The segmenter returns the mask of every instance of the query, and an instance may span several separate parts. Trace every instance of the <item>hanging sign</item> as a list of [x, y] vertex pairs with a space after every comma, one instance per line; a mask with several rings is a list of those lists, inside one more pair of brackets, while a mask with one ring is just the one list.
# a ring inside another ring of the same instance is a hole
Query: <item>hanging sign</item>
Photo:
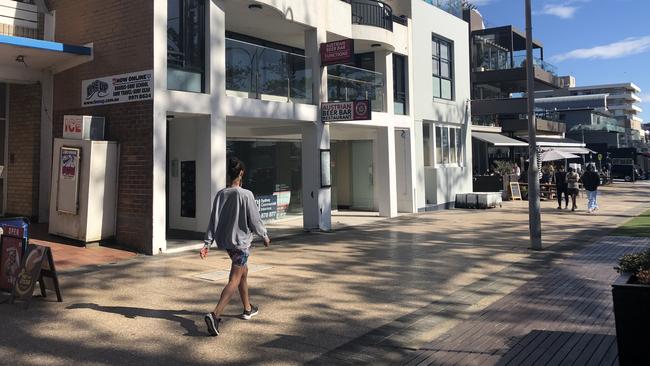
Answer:
[[148, 70], [137, 72], [110, 76], [82, 81], [81, 102], [82, 107], [132, 102], [147, 100], [151, 100], [153, 93], [153, 70]]
[[320, 46], [321, 66], [341, 64], [346, 64], [352, 62], [354, 57], [354, 40], [350, 39], [323, 43]]
[[358, 100], [360, 101], [340, 102], [329, 102], [321, 104], [321, 118], [322, 122], [350, 121], [363, 120], [372, 120], [370, 100]]

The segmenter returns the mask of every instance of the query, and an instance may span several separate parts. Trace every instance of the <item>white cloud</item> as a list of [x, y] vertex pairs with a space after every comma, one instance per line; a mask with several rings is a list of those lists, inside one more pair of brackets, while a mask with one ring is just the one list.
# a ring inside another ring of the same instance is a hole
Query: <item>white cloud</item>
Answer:
[[605, 45], [597, 46], [592, 48], [576, 49], [566, 53], [553, 56], [551, 59], [554, 62], [559, 62], [571, 59], [609, 59], [620, 58], [643, 53], [650, 50], [650, 36], [645, 36], [643, 37], [633, 37]]
[[562, 5], [550, 4], [546, 4], [540, 14], [550, 15], [559, 17], [563, 19], [568, 19], [573, 18], [575, 14], [579, 7], [574, 6]]

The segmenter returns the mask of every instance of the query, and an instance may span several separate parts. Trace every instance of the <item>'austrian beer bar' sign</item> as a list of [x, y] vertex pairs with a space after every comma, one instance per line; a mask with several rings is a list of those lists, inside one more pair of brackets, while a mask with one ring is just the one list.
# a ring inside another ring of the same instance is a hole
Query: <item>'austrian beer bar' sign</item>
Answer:
[[323, 66], [349, 63], [353, 61], [354, 53], [354, 41], [350, 39], [330, 42], [320, 44], [321, 65]]
[[321, 103], [321, 118], [322, 122], [352, 121], [361, 120], [368, 120], [372, 119], [371, 115], [370, 100], [359, 100], [361, 101], [337, 102]]

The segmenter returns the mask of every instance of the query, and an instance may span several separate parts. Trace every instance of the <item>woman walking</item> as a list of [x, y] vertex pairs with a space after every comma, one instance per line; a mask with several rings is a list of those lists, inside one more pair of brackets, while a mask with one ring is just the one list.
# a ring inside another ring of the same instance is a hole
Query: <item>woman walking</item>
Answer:
[[566, 174], [567, 192], [572, 199], [572, 211], [577, 210], [576, 199], [579, 192], [579, 183], [580, 177], [575, 171], [573, 167], [568, 167], [568, 173]]
[[556, 188], [556, 193], [558, 205], [557, 209], [562, 209], [562, 195], [564, 195], [565, 209], [569, 208], [568, 207], [569, 201], [568, 189], [566, 179], [566, 173], [563, 166], [559, 166], [555, 173], [554, 177]]
[[206, 258], [212, 244], [215, 240], [218, 248], [226, 250], [232, 262], [228, 284], [223, 289], [219, 300], [214, 310], [205, 316], [205, 321], [210, 335], [215, 336], [219, 335], [220, 316], [237, 289], [238, 290], [244, 309], [241, 317], [247, 321], [258, 313], [258, 308], [250, 303], [248, 291], [247, 278], [248, 270], [247, 263], [250, 253], [253, 233], [263, 238], [266, 248], [271, 243], [261, 218], [252, 192], [241, 187], [245, 170], [242, 162], [238, 158], [228, 158], [228, 171], [229, 183], [228, 187], [218, 192], [214, 200], [209, 224], [205, 235], [204, 246], [199, 253], [202, 259]]

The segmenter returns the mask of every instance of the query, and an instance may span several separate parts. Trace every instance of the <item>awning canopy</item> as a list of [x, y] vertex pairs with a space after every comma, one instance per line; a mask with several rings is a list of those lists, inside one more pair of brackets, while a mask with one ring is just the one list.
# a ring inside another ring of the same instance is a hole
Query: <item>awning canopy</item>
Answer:
[[575, 147], [555, 147], [551, 149], [553, 150], [560, 151], [566, 153], [583, 155], [592, 153], [596, 153], [596, 152], [587, 148]]
[[[557, 148], [555, 147], [570, 148], [584, 148], [585, 144], [579, 141], [574, 140], [566, 138], [558, 137], [536, 137], [537, 146], [539, 146], [543, 151], [545, 147], [550, 147]], [[528, 140], [527, 136], [523, 136], [522, 139]]]
[[38, 81], [33, 79], [42, 71], [49, 70], [55, 73], [91, 60], [93, 52], [92, 47], [70, 45], [57, 42], [13, 36], [0, 35], [0, 79], [10, 82], [23, 82]]
[[477, 139], [491, 144], [495, 146], [527, 146], [529, 145], [525, 142], [518, 140], [499, 134], [495, 133], [481, 132], [472, 132], [472, 137]]

